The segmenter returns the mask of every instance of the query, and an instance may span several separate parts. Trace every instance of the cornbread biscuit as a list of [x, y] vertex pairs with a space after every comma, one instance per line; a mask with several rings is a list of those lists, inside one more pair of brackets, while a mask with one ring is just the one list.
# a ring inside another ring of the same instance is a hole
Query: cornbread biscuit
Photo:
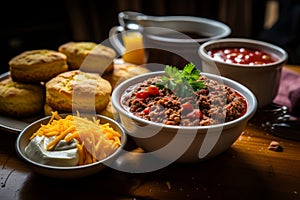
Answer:
[[107, 79], [111, 84], [113, 89], [120, 83], [132, 77], [142, 74], [150, 72], [151, 71], [147, 68], [140, 65], [137, 65], [125, 62], [120, 63], [116, 62], [114, 65], [114, 67], [113, 72], [109, 74], [103, 75], [103, 78]]
[[80, 69], [81, 71], [92, 72], [102, 74], [111, 72], [113, 69], [113, 61], [116, 56], [116, 52], [112, 48], [105, 46], [101, 44], [97, 44], [93, 42], [69, 42], [59, 46], [58, 51], [65, 54], [67, 56], [67, 60], [70, 70], [75, 70]]
[[111, 101], [111, 97], [110, 100], [106, 107], [100, 114], [108, 117], [115, 120], [119, 119], [118, 113], [114, 107], [113, 106]]
[[50, 106], [46, 101], [43, 108], [44, 108], [44, 115], [47, 116], [51, 116], [52, 114], [52, 112], [58, 111], [56, 110]]
[[45, 90], [44, 86], [34, 84], [14, 82], [10, 77], [5, 79], [0, 82], [0, 112], [9, 116], [20, 118], [21, 117], [26, 117], [33, 116], [36, 114], [43, 112], [43, 107], [45, 100]]
[[26, 51], [16, 56], [9, 61], [9, 67], [11, 75], [12, 80], [17, 82], [32, 83], [46, 82], [58, 74], [64, 72], [68, 70], [67, 59], [66, 55], [56, 51], [45, 49], [35, 50]]
[[95, 73], [83, 72], [79, 70], [74, 70], [62, 73], [53, 78], [45, 84], [46, 88], [46, 103], [55, 110], [59, 112], [74, 112], [72, 111], [87, 112], [96, 111], [96, 113], [100, 113], [107, 105], [109, 101], [112, 90], [111, 84], [106, 80], [102, 78], [99, 74]]

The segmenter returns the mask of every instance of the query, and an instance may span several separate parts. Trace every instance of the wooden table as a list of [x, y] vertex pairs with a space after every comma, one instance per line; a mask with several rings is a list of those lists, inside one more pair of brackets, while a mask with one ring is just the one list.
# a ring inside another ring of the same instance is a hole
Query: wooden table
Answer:
[[[15, 142], [17, 134], [1, 131], [0, 136], [0, 200], [23, 199], [52, 199], [156, 199], [237, 199], [241, 200], [246, 199], [256, 200], [258, 199], [287, 200], [300, 199], [300, 141], [295, 141], [283, 139], [272, 135], [268, 133], [261, 128], [249, 123], [243, 133], [233, 145], [224, 153], [212, 159], [203, 162], [190, 164], [172, 164], [167, 167], [157, 171], [146, 173], [127, 173], [108, 168], [101, 172], [90, 177], [74, 180], [58, 180], [44, 177], [34, 173], [18, 156], [15, 151]], [[267, 148], [272, 141], [278, 141], [283, 148], [282, 152], [271, 151]], [[300, 67], [294, 66], [287, 66], [287, 68], [296, 70], [300, 72]]]

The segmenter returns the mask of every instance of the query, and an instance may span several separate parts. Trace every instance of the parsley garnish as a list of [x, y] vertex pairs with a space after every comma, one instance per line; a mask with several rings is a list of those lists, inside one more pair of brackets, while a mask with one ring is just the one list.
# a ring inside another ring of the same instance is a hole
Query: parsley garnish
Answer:
[[162, 76], [160, 81], [156, 83], [156, 86], [160, 89], [166, 88], [174, 92], [177, 96], [182, 97], [186, 97], [190, 95], [193, 91], [197, 91], [204, 88], [205, 86], [204, 82], [200, 80], [198, 80], [200, 76], [200, 70], [198, 70], [192, 63], [188, 63], [190, 64], [185, 65], [182, 71], [175, 67], [168, 65], [166, 65], [165, 69], [165, 73], [169, 76]]

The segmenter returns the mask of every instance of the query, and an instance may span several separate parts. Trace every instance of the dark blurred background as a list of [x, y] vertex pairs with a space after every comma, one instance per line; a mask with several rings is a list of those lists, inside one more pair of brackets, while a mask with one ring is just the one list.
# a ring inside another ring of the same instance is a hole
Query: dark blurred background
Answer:
[[8, 63], [11, 58], [26, 50], [39, 49], [50, 49], [57, 50], [59, 45], [71, 41], [91, 41], [100, 43], [108, 38], [109, 29], [113, 26], [118, 25], [118, 12], [125, 10], [141, 12], [148, 15], [183, 15], [196, 16], [218, 20], [230, 26], [232, 30], [231, 37], [241, 37], [259, 39], [274, 43], [286, 49], [289, 54], [289, 64], [300, 64], [299, 31], [299, 18], [300, 9], [298, 1], [290, 0], [210, 0], [111, 0], [105, 2], [98, 0], [82, 0], [20, 1], [10, 0], [0, 7], [0, 69], [2, 73], [8, 71]]

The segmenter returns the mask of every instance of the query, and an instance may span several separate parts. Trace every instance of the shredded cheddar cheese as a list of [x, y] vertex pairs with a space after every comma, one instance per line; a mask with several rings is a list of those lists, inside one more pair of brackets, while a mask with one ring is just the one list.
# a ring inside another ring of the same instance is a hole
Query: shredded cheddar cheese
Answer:
[[113, 153], [121, 144], [121, 137], [120, 133], [115, 130], [111, 127], [109, 123], [100, 124], [100, 120], [93, 118], [93, 121], [89, 120], [90, 119], [80, 117], [77, 112], [77, 116], [68, 115], [64, 118], [58, 115], [58, 112], [52, 112], [52, 115], [49, 121], [46, 125], [42, 125], [30, 138], [31, 140], [36, 136], [56, 137], [46, 146], [46, 150], [51, 151], [61, 140], [65, 140], [67, 143], [74, 139], [76, 140], [77, 144], [79, 159], [78, 165], [83, 165], [92, 163], [105, 158]]

